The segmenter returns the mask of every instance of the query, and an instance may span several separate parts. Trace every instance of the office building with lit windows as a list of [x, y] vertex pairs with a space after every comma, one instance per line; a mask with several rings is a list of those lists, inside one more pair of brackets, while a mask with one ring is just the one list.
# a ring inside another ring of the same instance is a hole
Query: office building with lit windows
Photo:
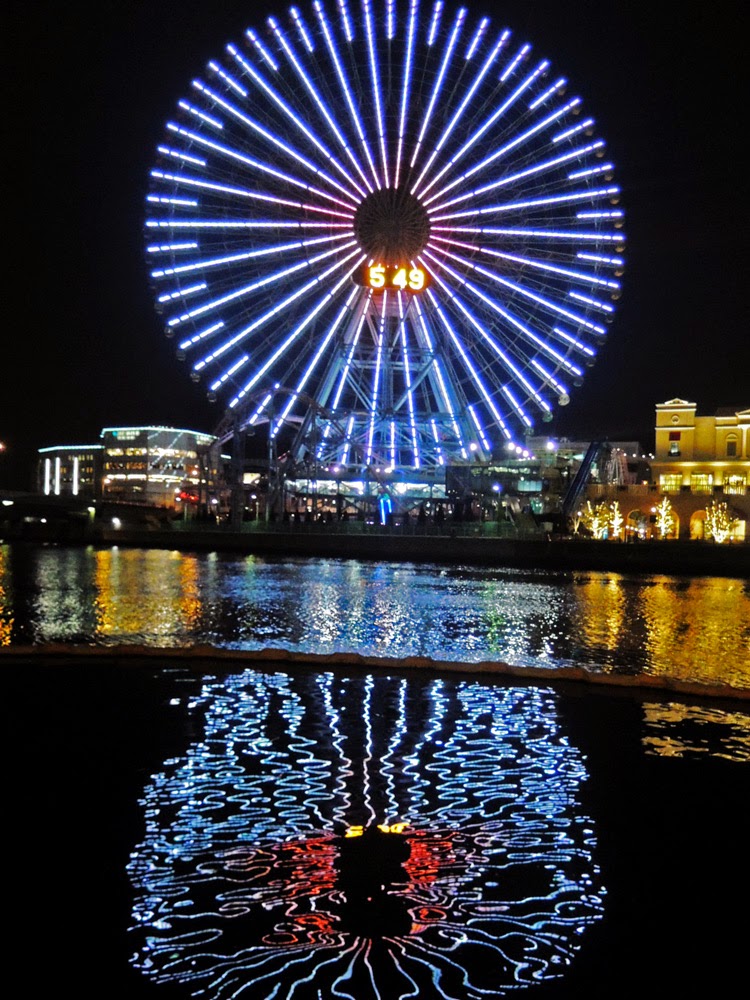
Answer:
[[218, 460], [218, 447], [214, 436], [196, 431], [163, 427], [109, 427], [102, 430], [103, 453], [102, 476], [104, 498], [126, 502], [135, 502], [153, 506], [178, 507], [184, 503], [196, 504], [206, 501], [206, 494], [214, 488], [217, 476]]
[[37, 474], [39, 492], [48, 496], [79, 496], [118, 502], [179, 509], [184, 505], [207, 504], [217, 488], [220, 458], [218, 441], [214, 436], [197, 431], [164, 427], [126, 427], [106, 427], [100, 432], [101, 444], [80, 446], [57, 446], [40, 449]]
[[103, 452], [103, 446], [99, 444], [86, 444], [84, 445], [66, 445], [41, 448], [38, 453], [37, 484], [38, 492], [46, 496], [67, 496], [93, 500], [101, 498], [102, 486], [101, 476]]

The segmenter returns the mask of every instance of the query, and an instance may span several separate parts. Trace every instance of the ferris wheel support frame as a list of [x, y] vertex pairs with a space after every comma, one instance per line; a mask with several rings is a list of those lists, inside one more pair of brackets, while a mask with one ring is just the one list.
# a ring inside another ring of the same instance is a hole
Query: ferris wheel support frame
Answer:
[[426, 482], [444, 474], [451, 465], [488, 461], [566, 403], [604, 342], [621, 289], [624, 214], [603, 139], [562, 76], [511, 31], [436, 0], [405, 4], [316, 3], [305, 14], [292, 7], [286, 23], [269, 16], [264, 38], [248, 28], [242, 46], [228, 43], [222, 56], [210, 62], [168, 122], [151, 177], [146, 224], [150, 276], [167, 335], [177, 337], [177, 357], [191, 357], [191, 379], [206, 382], [209, 398], [232, 394], [218, 436], [232, 441], [233, 518], [240, 517], [245, 438], [260, 423], [268, 424], [268, 518], [282, 494], [284, 478], [311, 464], [328, 472]]

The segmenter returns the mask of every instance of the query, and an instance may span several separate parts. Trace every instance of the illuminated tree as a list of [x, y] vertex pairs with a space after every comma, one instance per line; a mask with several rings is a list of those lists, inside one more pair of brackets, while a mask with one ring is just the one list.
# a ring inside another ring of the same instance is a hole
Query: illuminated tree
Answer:
[[606, 504], [600, 503], [593, 507], [590, 501], [587, 501], [585, 509], [581, 513], [581, 521], [586, 529], [591, 533], [594, 538], [601, 538], [604, 532], [608, 527], [610, 519], [610, 513]]
[[728, 540], [736, 523], [736, 519], [732, 518], [730, 514], [726, 503], [718, 503], [712, 501], [707, 511], [705, 522], [706, 529], [708, 536], [713, 538], [718, 544], [722, 544]]
[[655, 508], [656, 516], [656, 523], [660, 538], [665, 538], [673, 531], [675, 523], [675, 519], [672, 512], [672, 505], [670, 499], [665, 496]]
[[624, 519], [620, 509], [619, 501], [615, 500], [610, 504], [608, 513], [612, 536], [620, 540]]

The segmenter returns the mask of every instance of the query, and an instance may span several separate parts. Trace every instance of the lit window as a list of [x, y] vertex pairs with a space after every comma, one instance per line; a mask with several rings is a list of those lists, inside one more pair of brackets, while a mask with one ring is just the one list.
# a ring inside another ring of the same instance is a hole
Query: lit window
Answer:
[[682, 483], [682, 476], [679, 474], [662, 474], [660, 477], [660, 491], [663, 493], [676, 493], [680, 491]]
[[725, 478], [724, 491], [727, 494], [733, 494], [744, 495], [747, 489], [746, 476], [742, 475], [732, 475]]
[[696, 493], [708, 493], [712, 492], [713, 486], [713, 474], [693, 474], [690, 478], [690, 482], [691, 492]]

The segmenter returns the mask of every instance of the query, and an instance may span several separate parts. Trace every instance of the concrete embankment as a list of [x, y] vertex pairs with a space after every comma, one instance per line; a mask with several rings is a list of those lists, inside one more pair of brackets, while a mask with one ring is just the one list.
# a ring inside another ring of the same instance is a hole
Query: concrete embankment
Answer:
[[21, 666], [37, 663], [64, 665], [84, 661], [124, 662], [135, 668], [178, 661], [183, 669], [200, 671], [275, 670], [336, 670], [359, 673], [364, 670], [429, 674], [461, 674], [475, 679], [487, 677], [512, 683], [549, 684], [557, 687], [571, 685], [581, 691], [616, 691], [650, 697], [677, 695], [731, 701], [750, 701], [750, 689], [715, 683], [707, 684], [664, 675], [639, 674], [635, 675], [619, 674], [576, 666], [552, 667], [519, 666], [496, 660], [475, 662], [440, 660], [423, 656], [401, 657], [383, 657], [347, 652], [318, 654], [280, 648], [269, 648], [258, 650], [235, 650], [203, 645], [180, 648], [124, 645], [102, 647], [59, 644], [0, 647], [0, 667]]

